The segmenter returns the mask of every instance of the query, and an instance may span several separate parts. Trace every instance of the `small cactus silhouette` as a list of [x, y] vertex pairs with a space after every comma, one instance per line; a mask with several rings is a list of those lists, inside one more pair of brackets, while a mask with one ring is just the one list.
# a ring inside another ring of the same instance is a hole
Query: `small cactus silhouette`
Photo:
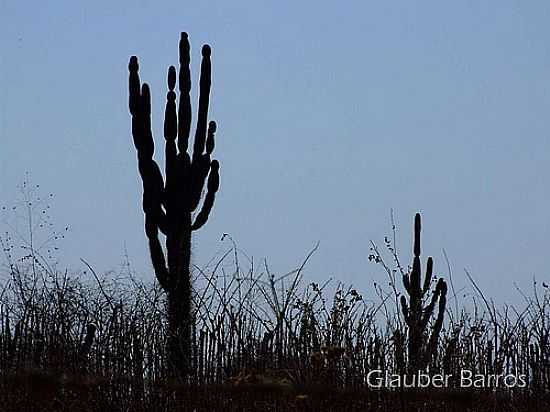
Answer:
[[[403, 275], [403, 283], [409, 298], [409, 303], [404, 295], [401, 296], [401, 309], [408, 328], [408, 347], [409, 369], [415, 371], [426, 368], [437, 349], [437, 344], [443, 323], [446, 304], [447, 285], [443, 279], [439, 279], [430, 301], [425, 307], [424, 302], [431, 287], [433, 275], [433, 259], [428, 256], [425, 279], [421, 284], [421, 264], [420, 259], [421, 249], [420, 245], [421, 217], [418, 212], [415, 217], [414, 234], [414, 255], [412, 271]], [[430, 334], [428, 334], [428, 325], [433, 313], [439, 299], [438, 314]]]
[[[157, 279], [167, 295], [168, 315], [168, 351], [170, 366], [173, 372], [184, 375], [190, 373], [192, 322], [190, 260], [192, 231], [200, 229], [208, 220], [219, 186], [219, 162], [210, 158], [214, 148], [215, 121], [207, 122], [211, 76], [211, 50], [209, 45], [203, 45], [200, 80], [200, 91], [197, 122], [192, 156], [187, 153], [191, 124], [191, 110], [190, 91], [191, 87], [190, 62], [190, 47], [187, 33], [181, 33], [179, 45], [179, 105], [176, 111], [176, 68], [170, 65], [168, 72], [168, 89], [164, 123], [165, 151], [165, 182], [159, 167], [153, 158], [154, 144], [151, 128], [151, 99], [149, 87], [146, 83], [140, 86], [138, 58], [132, 55], [129, 64], [129, 107], [132, 118], [132, 135], [137, 152], [139, 172], [143, 183], [143, 208], [145, 216], [145, 231], [148, 239], [151, 258]], [[159, 231], [166, 236], [166, 258], [158, 236]], [[207, 190], [202, 206], [196, 215], [193, 214], [198, 208], [206, 182]]]

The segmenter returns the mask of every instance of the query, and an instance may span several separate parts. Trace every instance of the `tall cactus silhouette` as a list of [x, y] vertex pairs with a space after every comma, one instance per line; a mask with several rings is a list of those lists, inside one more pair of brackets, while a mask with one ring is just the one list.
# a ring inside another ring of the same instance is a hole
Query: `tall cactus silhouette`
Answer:
[[[423, 305], [427, 299], [427, 295], [430, 290], [433, 274], [433, 259], [428, 256], [425, 279], [421, 285], [420, 239], [421, 227], [421, 217], [418, 212], [415, 217], [414, 232], [414, 255], [412, 271], [403, 275], [403, 283], [409, 298], [409, 303], [404, 295], [401, 296], [401, 307], [408, 330], [408, 347], [409, 369], [415, 371], [426, 368], [437, 349], [437, 344], [443, 323], [446, 304], [447, 285], [443, 279], [439, 278], [428, 305]], [[439, 299], [438, 313], [430, 335], [428, 332], [428, 325]]]
[[[143, 209], [145, 217], [145, 230], [148, 240], [151, 258], [157, 280], [167, 295], [168, 330], [167, 345], [170, 367], [173, 373], [185, 375], [191, 372], [192, 300], [190, 265], [192, 232], [201, 228], [208, 220], [219, 186], [219, 162], [210, 158], [214, 148], [215, 121], [207, 122], [211, 76], [211, 48], [207, 45], [203, 45], [200, 80], [200, 90], [197, 121], [192, 155], [187, 153], [192, 117], [190, 94], [191, 85], [190, 62], [190, 47], [187, 33], [181, 33], [179, 44], [179, 105], [176, 112], [176, 68], [170, 65], [168, 72], [168, 89], [164, 123], [165, 151], [165, 182], [157, 164], [153, 158], [154, 142], [151, 127], [151, 99], [149, 87], [145, 82], [140, 86], [138, 58], [132, 55], [129, 64], [129, 107], [132, 118], [132, 135], [137, 152], [139, 172], [143, 183]], [[159, 231], [166, 236], [166, 258], [159, 239]], [[200, 203], [206, 181], [207, 189], [203, 203], [198, 213], [194, 214]]]

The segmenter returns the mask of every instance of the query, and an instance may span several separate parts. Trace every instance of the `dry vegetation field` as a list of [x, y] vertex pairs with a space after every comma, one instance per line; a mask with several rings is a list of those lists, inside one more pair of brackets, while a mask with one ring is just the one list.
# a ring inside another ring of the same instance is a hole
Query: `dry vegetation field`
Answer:
[[[299, 268], [279, 277], [271, 273], [267, 264], [258, 265], [246, 258], [228, 236], [226, 253], [205, 268], [194, 268], [192, 374], [185, 380], [171, 379], [167, 373], [165, 295], [157, 283], [137, 280], [128, 265], [118, 273], [98, 274], [83, 261], [84, 272], [75, 275], [59, 269], [47, 252], [48, 246], [39, 249], [24, 233], [19, 238], [1, 235], [4, 258], [0, 288], [0, 407], [2, 411], [231, 411], [254, 410], [279, 411], [293, 410], [424, 411], [550, 411], [550, 293], [545, 285], [535, 285], [523, 308], [495, 304], [481, 294], [471, 310], [449, 303], [437, 346], [428, 366], [430, 373], [457, 373], [464, 368], [480, 374], [525, 374], [527, 388], [469, 389], [454, 387], [439, 389], [407, 389], [369, 388], [365, 378], [370, 370], [400, 374], [407, 363], [408, 328], [399, 302], [402, 286], [395, 278], [411, 271], [402, 267], [389, 240], [381, 251], [373, 244], [371, 260], [385, 271], [390, 283], [388, 291], [376, 286], [377, 300], [366, 300], [358, 290], [340, 285], [306, 283], [302, 272], [311, 252]], [[38, 229], [30, 224], [27, 235]], [[428, 323], [434, 326], [435, 314]]]

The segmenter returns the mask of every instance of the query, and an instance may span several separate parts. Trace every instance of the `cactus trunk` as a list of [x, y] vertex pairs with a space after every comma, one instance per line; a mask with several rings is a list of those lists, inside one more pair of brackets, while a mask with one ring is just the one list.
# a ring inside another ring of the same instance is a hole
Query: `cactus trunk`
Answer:
[[[191, 335], [192, 309], [191, 305], [192, 297], [191, 275], [190, 268], [191, 232], [191, 215], [186, 221], [180, 233], [174, 241], [174, 254], [178, 259], [170, 269], [178, 280], [176, 284], [166, 290], [167, 294], [168, 336], [168, 350], [170, 357], [170, 362], [174, 370], [180, 371], [184, 375], [191, 373], [191, 355], [190, 351], [191, 345]], [[168, 255], [173, 255], [169, 251]]]

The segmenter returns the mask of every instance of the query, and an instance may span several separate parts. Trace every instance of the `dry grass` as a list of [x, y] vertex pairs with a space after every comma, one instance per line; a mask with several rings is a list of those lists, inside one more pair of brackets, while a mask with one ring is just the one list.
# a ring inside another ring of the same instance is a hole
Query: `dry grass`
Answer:
[[[463, 368], [482, 374], [526, 374], [529, 386], [524, 389], [470, 392], [457, 388], [424, 391], [378, 390], [366, 387], [366, 374], [373, 368], [399, 374], [399, 360], [406, 362], [406, 331], [397, 304], [399, 285], [394, 281], [395, 274], [374, 244], [372, 259], [384, 266], [390, 278], [390, 292], [377, 287], [378, 301], [368, 302], [355, 289], [338, 286], [328, 299], [327, 284], [304, 284], [303, 269], [314, 249], [299, 268], [281, 276], [273, 275], [266, 262], [259, 268], [239, 252], [232, 240], [225, 254], [204, 269], [195, 268], [194, 315], [196, 322], [192, 352], [195, 372], [186, 383], [166, 379], [166, 324], [163, 293], [156, 284], [136, 280], [129, 269], [99, 277], [89, 265], [79, 276], [60, 272], [32, 241], [25, 243], [21, 254], [7, 235], [2, 240], [6, 263], [0, 288], [0, 403], [3, 411], [112, 411], [245, 410], [358, 410], [366, 411], [451, 410], [487, 411], [491, 410], [550, 411], [550, 294], [547, 287], [534, 285], [532, 296], [525, 296], [525, 307], [520, 310], [505, 305], [498, 309], [483, 296], [471, 312], [457, 308], [449, 310], [436, 355], [430, 362], [429, 373], [456, 373]], [[396, 255], [392, 255], [398, 272], [403, 270]], [[90, 324], [96, 329], [90, 340]], [[391, 241], [386, 244], [392, 254]]]
[[[386, 294], [378, 304], [367, 304], [355, 289], [339, 287], [330, 302], [325, 296], [325, 288], [316, 284], [301, 286], [302, 274], [301, 268], [278, 278], [269, 272], [267, 264], [259, 274], [252, 265], [244, 272], [233, 247], [209, 270], [197, 270], [195, 302], [197, 327], [193, 350], [196, 373], [186, 382], [170, 382], [165, 379], [165, 319], [162, 293], [156, 285], [137, 281], [128, 273], [95, 278], [88, 276], [72, 277], [65, 273], [51, 272], [42, 264], [33, 268], [24, 261], [12, 262], [0, 294], [0, 401], [14, 410], [34, 410], [39, 405], [45, 410], [237, 410], [244, 405], [261, 410], [315, 410], [340, 407], [354, 410], [400, 410], [402, 401], [408, 405], [438, 404], [475, 405], [472, 410], [484, 410], [494, 404], [527, 406], [543, 408], [549, 387], [550, 369], [548, 344], [550, 296], [549, 292], [529, 298], [525, 309], [518, 313], [505, 305], [500, 312], [491, 306], [482, 313], [478, 307], [471, 315], [462, 310], [457, 318], [450, 316], [436, 357], [430, 365], [430, 371], [451, 373], [467, 368], [477, 373], [522, 373], [528, 376], [529, 388], [524, 390], [468, 393], [458, 390], [405, 392], [367, 389], [365, 381], [366, 373], [373, 369], [398, 373], [396, 357], [403, 356], [403, 343], [396, 343], [396, 330], [403, 334], [397, 312]], [[86, 351], [86, 332], [91, 323], [97, 328], [93, 342]]]

